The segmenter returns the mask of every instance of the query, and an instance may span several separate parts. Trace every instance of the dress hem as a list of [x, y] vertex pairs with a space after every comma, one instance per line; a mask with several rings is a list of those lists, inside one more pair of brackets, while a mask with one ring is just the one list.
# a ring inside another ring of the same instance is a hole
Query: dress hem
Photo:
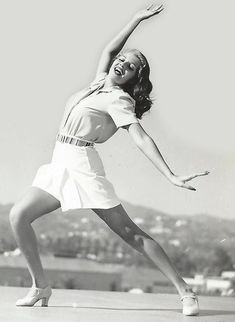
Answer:
[[38, 188], [43, 191], [49, 194], [53, 197], [59, 202], [60, 202], [60, 207], [62, 211], [62, 212], [66, 212], [71, 210], [88, 209], [109, 209], [117, 206], [121, 204], [121, 201], [117, 200], [116, 202], [111, 203], [108, 205], [107, 206], [107, 202], [105, 206], [104, 204], [100, 206], [93, 205], [89, 206], [85, 206], [69, 207], [63, 206], [63, 205], [58, 197], [49, 190], [46, 189], [39, 186], [40, 185], [32, 184], [31, 187], [35, 187]]

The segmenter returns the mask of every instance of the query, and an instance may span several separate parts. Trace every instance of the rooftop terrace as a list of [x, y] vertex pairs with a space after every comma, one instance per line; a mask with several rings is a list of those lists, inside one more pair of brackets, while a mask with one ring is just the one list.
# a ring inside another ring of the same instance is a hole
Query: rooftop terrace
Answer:
[[235, 322], [235, 298], [229, 297], [200, 297], [201, 314], [196, 317], [186, 317], [181, 314], [181, 304], [178, 299], [177, 295], [169, 294], [135, 294], [115, 292], [92, 291], [76, 290], [64, 290], [54, 289], [48, 308], [40, 307], [38, 303], [35, 307], [15, 307], [15, 301], [26, 294], [27, 289], [23, 288], [9, 287], [0, 287], [1, 300], [0, 301], [0, 322], [63, 322], [67, 321], [72, 322], [121, 322], [173, 322], [187, 321], [196, 322]]

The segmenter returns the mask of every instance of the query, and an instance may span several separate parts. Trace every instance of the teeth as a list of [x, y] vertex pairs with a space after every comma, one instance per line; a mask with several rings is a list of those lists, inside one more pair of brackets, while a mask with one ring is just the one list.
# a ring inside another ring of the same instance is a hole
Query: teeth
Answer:
[[118, 75], [122, 75], [122, 71], [119, 67], [115, 67], [114, 69], [115, 71]]

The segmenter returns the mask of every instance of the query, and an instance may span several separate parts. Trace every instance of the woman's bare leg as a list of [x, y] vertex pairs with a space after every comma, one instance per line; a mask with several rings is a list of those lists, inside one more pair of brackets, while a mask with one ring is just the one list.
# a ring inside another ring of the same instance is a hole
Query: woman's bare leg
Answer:
[[181, 296], [185, 295], [190, 288], [182, 278], [174, 267], [170, 260], [160, 245], [147, 234], [138, 227], [131, 219], [127, 214], [121, 204], [117, 206], [109, 209], [93, 209], [94, 212], [117, 234], [126, 242], [131, 246], [142, 254], [156, 266], [174, 285]]
[[10, 215], [10, 220], [14, 235], [17, 242], [20, 248], [26, 259], [27, 263], [33, 282], [33, 286], [40, 288], [44, 288], [49, 284], [44, 274], [39, 254], [36, 237], [33, 229], [31, 225], [32, 222], [43, 215], [55, 210], [60, 207], [60, 202], [55, 198], [46, 192], [40, 189], [35, 187], [31, 187], [24, 197], [20, 201], [15, 204], [11, 210]]

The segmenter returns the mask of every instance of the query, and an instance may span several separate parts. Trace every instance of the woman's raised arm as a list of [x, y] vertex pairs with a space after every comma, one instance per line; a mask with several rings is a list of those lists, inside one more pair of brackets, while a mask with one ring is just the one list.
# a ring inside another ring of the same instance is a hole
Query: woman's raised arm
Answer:
[[129, 37], [141, 21], [142, 21], [160, 13], [163, 9], [163, 5], [150, 5], [145, 9], [138, 11], [133, 17], [130, 21], [117, 35], [113, 40], [109, 42], [107, 46], [104, 49], [101, 55], [98, 66], [97, 73], [98, 74], [102, 72], [108, 72], [109, 66], [111, 61], [121, 50]]

